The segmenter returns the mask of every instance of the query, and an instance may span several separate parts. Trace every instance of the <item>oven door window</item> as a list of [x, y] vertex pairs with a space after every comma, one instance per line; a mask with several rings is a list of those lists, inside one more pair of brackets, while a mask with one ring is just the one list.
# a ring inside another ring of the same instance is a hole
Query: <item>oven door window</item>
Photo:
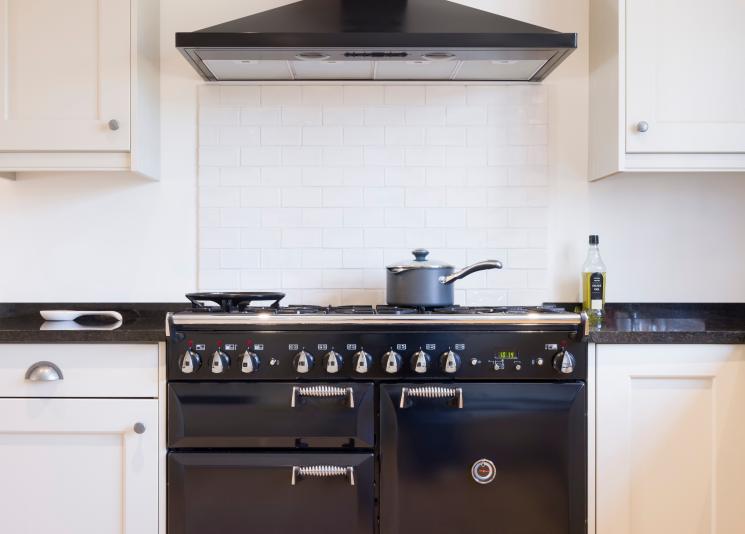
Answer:
[[375, 526], [374, 497], [374, 462], [372, 454], [338, 453], [301, 453], [173, 452], [168, 454], [168, 534], [244, 534], [250, 532], [263, 533], [322, 534], [372, 534]]
[[458, 383], [425, 384], [382, 384], [380, 397], [381, 513], [381, 532], [425, 532], [432, 534], [466, 532], [470, 534], [505, 533], [584, 534], [587, 504], [586, 392], [583, 383]]

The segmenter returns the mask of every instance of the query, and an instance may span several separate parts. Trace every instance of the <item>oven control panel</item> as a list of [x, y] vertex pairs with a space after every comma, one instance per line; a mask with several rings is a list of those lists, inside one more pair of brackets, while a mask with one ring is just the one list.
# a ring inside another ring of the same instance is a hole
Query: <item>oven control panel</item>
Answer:
[[376, 333], [280, 331], [218, 332], [185, 331], [176, 333], [168, 343], [168, 380], [327, 380], [414, 379], [533, 380], [585, 380], [587, 371], [587, 345], [571, 339], [569, 332], [426, 332]]

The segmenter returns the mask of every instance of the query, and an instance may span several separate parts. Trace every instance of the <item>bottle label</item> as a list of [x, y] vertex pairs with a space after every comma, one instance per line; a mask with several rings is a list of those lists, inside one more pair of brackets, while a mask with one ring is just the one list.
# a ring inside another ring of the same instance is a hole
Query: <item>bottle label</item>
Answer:
[[590, 275], [590, 299], [591, 309], [596, 310], [602, 310], [603, 305], [604, 283], [604, 274], [597, 272]]

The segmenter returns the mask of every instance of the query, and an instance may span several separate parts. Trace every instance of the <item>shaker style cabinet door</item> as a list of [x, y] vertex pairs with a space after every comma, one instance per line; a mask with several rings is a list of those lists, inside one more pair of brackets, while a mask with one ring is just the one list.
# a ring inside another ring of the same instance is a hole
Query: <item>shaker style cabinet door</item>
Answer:
[[745, 63], [743, 52], [745, 48], [745, 2], [740, 0], [626, 0], [626, 132], [626, 153], [730, 153], [745, 152]]
[[158, 534], [158, 438], [157, 399], [36, 399], [2, 398], [0, 405], [0, 532], [12, 534]]
[[745, 346], [718, 345], [597, 345], [596, 464], [596, 534], [656, 534], [665, 533], [688, 534], [739, 534], [745, 531], [745, 491], [743, 484], [745, 475]]
[[130, 147], [130, 0], [0, 0], [0, 146], [0, 151], [128, 151]]

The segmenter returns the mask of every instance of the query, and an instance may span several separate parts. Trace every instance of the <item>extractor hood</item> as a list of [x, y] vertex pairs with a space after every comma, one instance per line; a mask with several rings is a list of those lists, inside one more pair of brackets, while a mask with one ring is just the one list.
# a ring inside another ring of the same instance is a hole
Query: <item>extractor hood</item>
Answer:
[[541, 81], [576, 48], [577, 33], [561, 33], [445, 0], [303, 0], [194, 32], [176, 33], [176, 45], [204, 79], [211, 81], [283, 80], [340, 80], [533, 81]]

